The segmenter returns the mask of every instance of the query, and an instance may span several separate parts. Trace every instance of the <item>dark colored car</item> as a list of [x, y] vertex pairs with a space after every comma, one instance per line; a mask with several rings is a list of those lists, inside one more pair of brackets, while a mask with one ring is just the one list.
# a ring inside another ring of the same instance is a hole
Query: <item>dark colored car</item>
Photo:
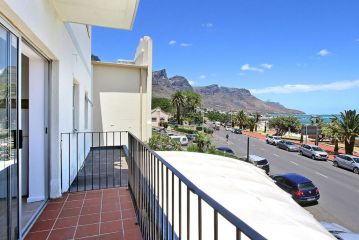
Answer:
[[217, 150], [223, 152], [224, 154], [235, 155], [234, 151], [231, 149], [227, 147], [218, 147]]
[[234, 128], [234, 133], [237, 134], [242, 134], [242, 131], [240, 129], [236, 128], [235, 130]]
[[312, 202], [313, 202], [317, 201], [320, 197], [319, 189], [313, 184], [313, 182], [305, 177], [295, 173], [288, 173], [286, 174], [275, 175], [271, 176], [271, 177], [280, 188], [292, 195], [293, 199], [299, 203]]
[[278, 142], [277, 145], [278, 148], [283, 149], [288, 151], [297, 152], [299, 151], [299, 147], [297, 145], [290, 141], [284, 140], [282, 140]]
[[188, 140], [188, 141], [195, 142], [196, 142], [197, 136], [197, 134], [187, 134], [186, 136]]

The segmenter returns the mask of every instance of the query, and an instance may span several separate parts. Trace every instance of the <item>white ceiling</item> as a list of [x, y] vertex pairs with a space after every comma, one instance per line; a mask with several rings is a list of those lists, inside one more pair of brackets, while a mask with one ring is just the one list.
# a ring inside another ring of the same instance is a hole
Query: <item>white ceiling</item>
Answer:
[[97, 26], [101, 26], [106, 27], [123, 29], [128, 30], [132, 29], [133, 24], [136, 14], [139, 0], [53, 0], [54, 5], [60, 17], [63, 21], [86, 24]]

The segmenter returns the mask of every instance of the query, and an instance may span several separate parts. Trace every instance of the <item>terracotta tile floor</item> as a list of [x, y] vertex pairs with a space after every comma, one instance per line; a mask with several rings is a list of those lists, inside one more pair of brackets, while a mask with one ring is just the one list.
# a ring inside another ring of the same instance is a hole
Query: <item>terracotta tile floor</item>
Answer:
[[50, 200], [45, 209], [26, 237], [27, 240], [51, 240], [84, 239], [108, 239], [131, 240], [141, 240], [141, 233], [138, 225], [129, 191], [125, 188], [114, 188], [107, 189], [74, 193], [64, 194], [62, 198]]

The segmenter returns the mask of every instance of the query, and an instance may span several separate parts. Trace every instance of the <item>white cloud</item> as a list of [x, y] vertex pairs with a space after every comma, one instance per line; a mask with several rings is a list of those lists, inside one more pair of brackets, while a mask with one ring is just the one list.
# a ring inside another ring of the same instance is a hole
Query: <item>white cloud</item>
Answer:
[[203, 74], [198, 77], [201, 79], [206, 79], [206, 75]]
[[269, 87], [257, 89], [250, 89], [251, 93], [256, 94], [286, 94], [302, 92], [328, 91], [339, 91], [351, 89], [355, 88], [359, 88], [359, 80], [355, 80], [353, 81], [340, 81], [328, 83], [320, 84], [288, 84], [286, 85]]
[[175, 45], [176, 43], [176, 41], [175, 40], [171, 40], [171, 42], [170, 40], [168, 44], [171, 45]]
[[181, 43], [180, 46], [183, 47], [189, 47], [193, 45], [190, 43]]
[[260, 65], [262, 68], [270, 70], [273, 66], [272, 64], [264, 63]]
[[250, 64], [244, 64], [243, 66], [242, 64], [241, 70], [244, 71], [250, 71], [259, 72], [263, 72], [263, 69], [254, 67], [251, 67]]
[[188, 81], [190, 85], [195, 85], [195, 82], [190, 80]]
[[326, 49], [322, 49], [316, 54], [322, 57], [324, 57], [332, 53]]
[[211, 28], [214, 26], [213, 23], [207, 22], [209, 23], [206, 23], [202, 24], [202, 27]]

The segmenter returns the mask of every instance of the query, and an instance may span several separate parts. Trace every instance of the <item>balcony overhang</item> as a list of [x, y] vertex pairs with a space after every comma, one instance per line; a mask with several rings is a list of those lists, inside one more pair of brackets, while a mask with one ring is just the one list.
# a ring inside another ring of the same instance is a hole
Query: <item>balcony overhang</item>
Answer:
[[53, 0], [54, 5], [59, 16], [63, 21], [70, 22], [99, 26], [129, 30], [132, 29], [133, 24], [136, 14], [139, 0]]

